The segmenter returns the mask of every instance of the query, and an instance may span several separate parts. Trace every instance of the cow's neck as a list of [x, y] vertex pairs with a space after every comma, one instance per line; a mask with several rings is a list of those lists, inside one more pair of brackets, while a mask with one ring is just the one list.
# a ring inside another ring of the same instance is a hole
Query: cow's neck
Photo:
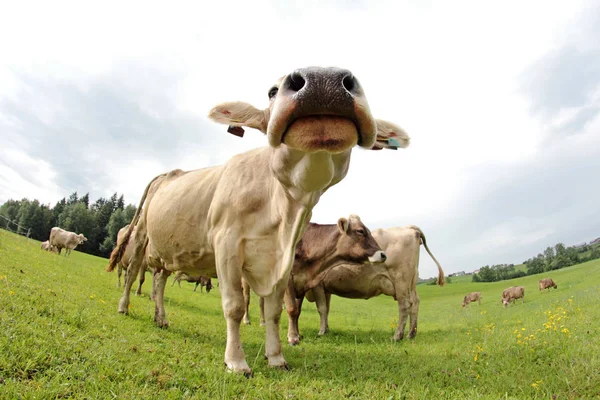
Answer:
[[336, 184], [344, 178], [347, 173], [350, 159], [351, 149], [341, 153], [334, 154], [323, 151], [308, 153], [293, 149], [283, 144], [278, 147], [271, 149], [272, 153], [270, 166], [274, 176], [282, 186], [285, 192], [294, 200], [311, 209], [315, 206], [322, 194], [330, 187]]

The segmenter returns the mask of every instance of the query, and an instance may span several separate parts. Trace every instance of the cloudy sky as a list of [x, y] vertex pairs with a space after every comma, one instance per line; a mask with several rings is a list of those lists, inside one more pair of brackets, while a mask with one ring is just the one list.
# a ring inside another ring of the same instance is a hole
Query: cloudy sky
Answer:
[[[470, 271], [486, 264], [519, 262], [560, 241], [570, 245], [600, 237], [600, 3], [592, 1], [549, 2], [413, 1], [219, 1], [206, 4], [169, 1], [156, 6], [151, 2], [37, 2], [19, 1], [3, 6], [0, 27], [0, 202], [25, 197], [52, 204], [74, 191], [96, 198], [124, 192], [126, 201], [137, 204], [146, 184], [156, 175], [175, 168], [192, 169], [222, 163], [237, 153], [267, 144], [258, 131], [248, 130], [243, 140], [228, 134], [225, 128], [206, 119], [207, 110], [221, 101], [242, 100], [266, 108], [268, 89], [276, 78], [296, 68], [313, 65], [345, 67], [353, 71], [364, 87], [374, 116], [401, 124], [412, 136], [411, 148], [395, 152], [355, 150], [348, 177], [325, 194], [313, 213], [314, 222], [331, 223], [352, 212], [360, 215], [370, 228], [416, 224], [425, 231], [430, 247], [447, 272]], [[423, 250], [420, 277], [434, 276], [435, 266]]]

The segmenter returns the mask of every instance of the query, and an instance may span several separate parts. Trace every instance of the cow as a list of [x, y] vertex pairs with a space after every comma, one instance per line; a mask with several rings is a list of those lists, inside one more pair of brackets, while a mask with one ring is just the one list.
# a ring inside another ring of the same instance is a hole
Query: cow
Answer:
[[[302, 305], [306, 292], [316, 286], [322, 279], [329, 269], [344, 262], [367, 263], [381, 263], [386, 260], [386, 256], [373, 237], [370, 231], [362, 222], [358, 215], [353, 214], [346, 218], [340, 218], [336, 224], [324, 225], [309, 223], [302, 238], [296, 247], [294, 262], [284, 298], [289, 320], [288, 329], [288, 343], [293, 346], [300, 342], [298, 323]], [[243, 319], [245, 323], [249, 323], [248, 307], [250, 300], [248, 284], [244, 282], [244, 295], [246, 303], [246, 312]], [[261, 297], [260, 305], [261, 313], [261, 324], [264, 324], [264, 302]]]
[[[130, 268], [137, 273], [147, 244], [152, 247], [147, 260], [151, 265], [160, 257], [166, 265], [154, 264], [159, 271], [155, 291], [155, 321], [160, 328], [168, 326], [164, 308], [163, 294], [168, 275], [179, 270], [192, 275], [218, 276], [227, 333], [224, 361], [228, 370], [250, 375], [240, 337], [240, 326], [244, 312], [242, 277], [247, 281], [254, 292], [265, 298], [266, 339], [265, 354], [269, 366], [287, 369], [279, 336], [281, 305], [294, 259], [295, 247], [310, 220], [313, 208], [327, 189], [340, 182], [347, 174], [352, 148], [357, 145], [366, 149], [408, 147], [409, 137], [399, 126], [372, 118], [362, 86], [350, 71], [337, 68], [308, 67], [296, 70], [280, 79], [268, 92], [269, 107], [262, 111], [244, 102], [229, 102], [218, 105], [209, 112], [209, 119], [229, 126], [228, 131], [238, 136], [244, 133], [243, 125], [266, 133], [268, 146], [236, 155], [223, 165], [190, 171], [174, 170], [156, 177], [147, 185], [127, 234], [128, 239], [136, 226], [134, 255]], [[135, 273], [129, 273], [117, 311], [127, 313], [130, 300], [129, 290], [135, 279]], [[112, 252], [107, 270], [113, 270], [127, 244], [127, 239]]]
[[[125, 273], [125, 281], [127, 278], [127, 272], [132, 258], [134, 245], [132, 240], [127, 245], [122, 257], [117, 264], [117, 274], [118, 278], [117, 287], [121, 287], [121, 277], [123, 270]], [[143, 262], [142, 260], [142, 265], [139, 271], [139, 283], [138, 287], [136, 291], [136, 295], [141, 296], [142, 292], [141, 290], [143, 285], [145, 281], [145, 276], [146, 272], [149, 268], [146, 261], [145, 256]], [[124, 240], [125, 236], [130, 224], [128, 224], [122, 228], [118, 231], [117, 238], [117, 245]], [[154, 297], [154, 291], [152, 288], [151, 296], [152, 300]], [[154, 283], [153, 286], [154, 289]]]
[[197, 288], [200, 284], [201, 292], [203, 287], [206, 287], [206, 291], [208, 294], [213, 287], [212, 285], [211, 278], [206, 276], [191, 276], [184, 273], [178, 271], [175, 275], [172, 285], [173, 287], [176, 281], [181, 288], [180, 280], [184, 280], [188, 282], [195, 283], [194, 292]]
[[482, 296], [480, 292], [472, 292], [463, 297], [465, 298], [464, 299], [462, 303], [462, 307], [464, 308], [464, 307], [472, 302], [478, 301], [478, 304], [481, 305], [481, 302]]
[[514, 286], [506, 289], [502, 292], [501, 302], [505, 308], [512, 301], [514, 305], [517, 299], [521, 299], [524, 304], [524, 286]]
[[49, 240], [51, 246], [56, 247], [59, 255], [60, 255], [62, 249], [65, 248], [65, 256], [69, 255], [73, 249], [74, 249], [80, 244], [84, 243], [88, 239], [82, 234], [76, 234], [76, 233], [64, 230], [58, 227], [53, 227], [51, 230]]
[[55, 246], [51, 246], [49, 240], [48, 240], [41, 243], [41, 249], [44, 250], [51, 252], [57, 252], [57, 248]]
[[540, 280], [539, 281], [539, 290], [540, 292], [545, 289], [549, 289], [548, 290], [552, 287], [557, 290], [557, 286], [554, 281], [550, 278], [545, 278]]
[[329, 270], [320, 284], [307, 293], [307, 300], [316, 302], [317, 309], [320, 315], [320, 328], [319, 335], [323, 335], [329, 330], [328, 321], [331, 295], [334, 294], [341, 297], [359, 299], [367, 299], [384, 294], [392, 297], [398, 302], [399, 320], [397, 328], [393, 336], [394, 341], [403, 340], [405, 333], [405, 328], [408, 317], [410, 316], [409, 338], [414, 338], [417, 333], [417, 328], [419, 305], [420, 300], [416, 288], [418, 277], [418, 268], [421, 243], [437, 265], [438, 271], [437, 285], [443, 286], [445, 282], [444, 274], [441, 266], [427, 246], [425, 235], [419, 227], [412, 225], [404, 227], [395, 227], [383, 229], [378, 229], [372, 232], [373, 236], [387, 256], [384, 264], [363, 265], [350, 263], [337, 266]]

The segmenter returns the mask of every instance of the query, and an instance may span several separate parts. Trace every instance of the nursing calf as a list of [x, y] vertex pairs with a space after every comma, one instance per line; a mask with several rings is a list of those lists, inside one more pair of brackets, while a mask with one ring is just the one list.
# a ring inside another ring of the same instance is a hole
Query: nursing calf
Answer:
[[212, 285], [211, 278], [206, 276], [191, 276], [181, 272], [177, 272], [175, 276], [172, 285], [173, 287], [176, 281], [181, 288], [180, 280], [183, 280], [191, 283], [195, 283], [194, 292], [197, 288], [200, 284], [201, 292], [203, 287], [206, 287], [206, 291], [208, 294], [213, 287]]
[[[304, 297], [307, 291], [315, 287], [323, 278], [330, 268], [345, 262], [364, 263], [381, 263], [386, 260], [386, 256], [377, 243], [370, 232], [357, 215], [350, 215], [348, 219], [344, 218], [339, 219], [337, 225], [323, 225], [312, 223], [308, 225], [302, 238], [296, 247], [294, 261], [284, 299], [288, 315], [288, 343], [292, 345], [298, 344], [300, 340], [298, 322]], [[250, 300], [250, 293], [247, 283], [243, 282], [246, 304], [245, 323], [249, 323], [248, 307]], [[261, 297], [261, 324], [264, 320], [264, 303]]]
[[242, 277], [259, 296], [264, 297], [266, 330], [265, 354], [270, 366], [286, 368], [279, 335], [279, 322], [282, 302], [294, 261], [296, 245], [301, 238], [310, 220], [313, 208], [327, 189], [340, 182], [348, 172], [352, 148], [357, 145], [367, 149], [407, 147], [409, 139], [402, 129], [390, 123], [373, 119], [363, 89], [351, 72], [343, 69], [310, 67], [297, 70], [283, 77], [268, 91], [269, 107], [261, 110], [242, 102], [224, 103], [213, 108], [208, 116], [215, 121], [229, 126], [229, 132], [240, 136], [244, 133], [242, 126], [258, 129], [267, 135], [269, 147], [255, 149], [235, 156], [223, 165], [191, 171], [175, 170], [156, 177], [147, 186], [125, 239], [112, 253], [108, 270], [112, 270], [120, 259], [135, 226], [133, 257], [118, 311], [127, 314], [131, 286], [143, 261], [146, 248], [150, 248], [147, 258], [148, 266], [155, 268], [155, 322], [162, 327], [168, 326], [164, 305], [164, 291], [167, 278], [172, 272], [181, 271], [190, 275], [218, 276], [224, 315], [228, 327], [224, 360], [228, 369], [250, 374], [240, 338], [240, 326], [244, 312]]

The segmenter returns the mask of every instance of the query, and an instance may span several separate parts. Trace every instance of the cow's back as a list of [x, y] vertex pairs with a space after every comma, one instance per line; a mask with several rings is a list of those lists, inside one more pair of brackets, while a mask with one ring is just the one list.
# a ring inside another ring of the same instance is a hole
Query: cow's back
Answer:
[[[418, 231], [410, 227], [396, 227], [384, 229], [378, 229], [373, 232], [373, 236], [387, 256], [385, 263], [387, 269], [396, 286], [396, 291], [403, 291], [410, 290], [415, 288], [418, 280], [418, 267], [419, 263], [421, 239]], [[397, 287], [400, 285], [404, 287]]]

